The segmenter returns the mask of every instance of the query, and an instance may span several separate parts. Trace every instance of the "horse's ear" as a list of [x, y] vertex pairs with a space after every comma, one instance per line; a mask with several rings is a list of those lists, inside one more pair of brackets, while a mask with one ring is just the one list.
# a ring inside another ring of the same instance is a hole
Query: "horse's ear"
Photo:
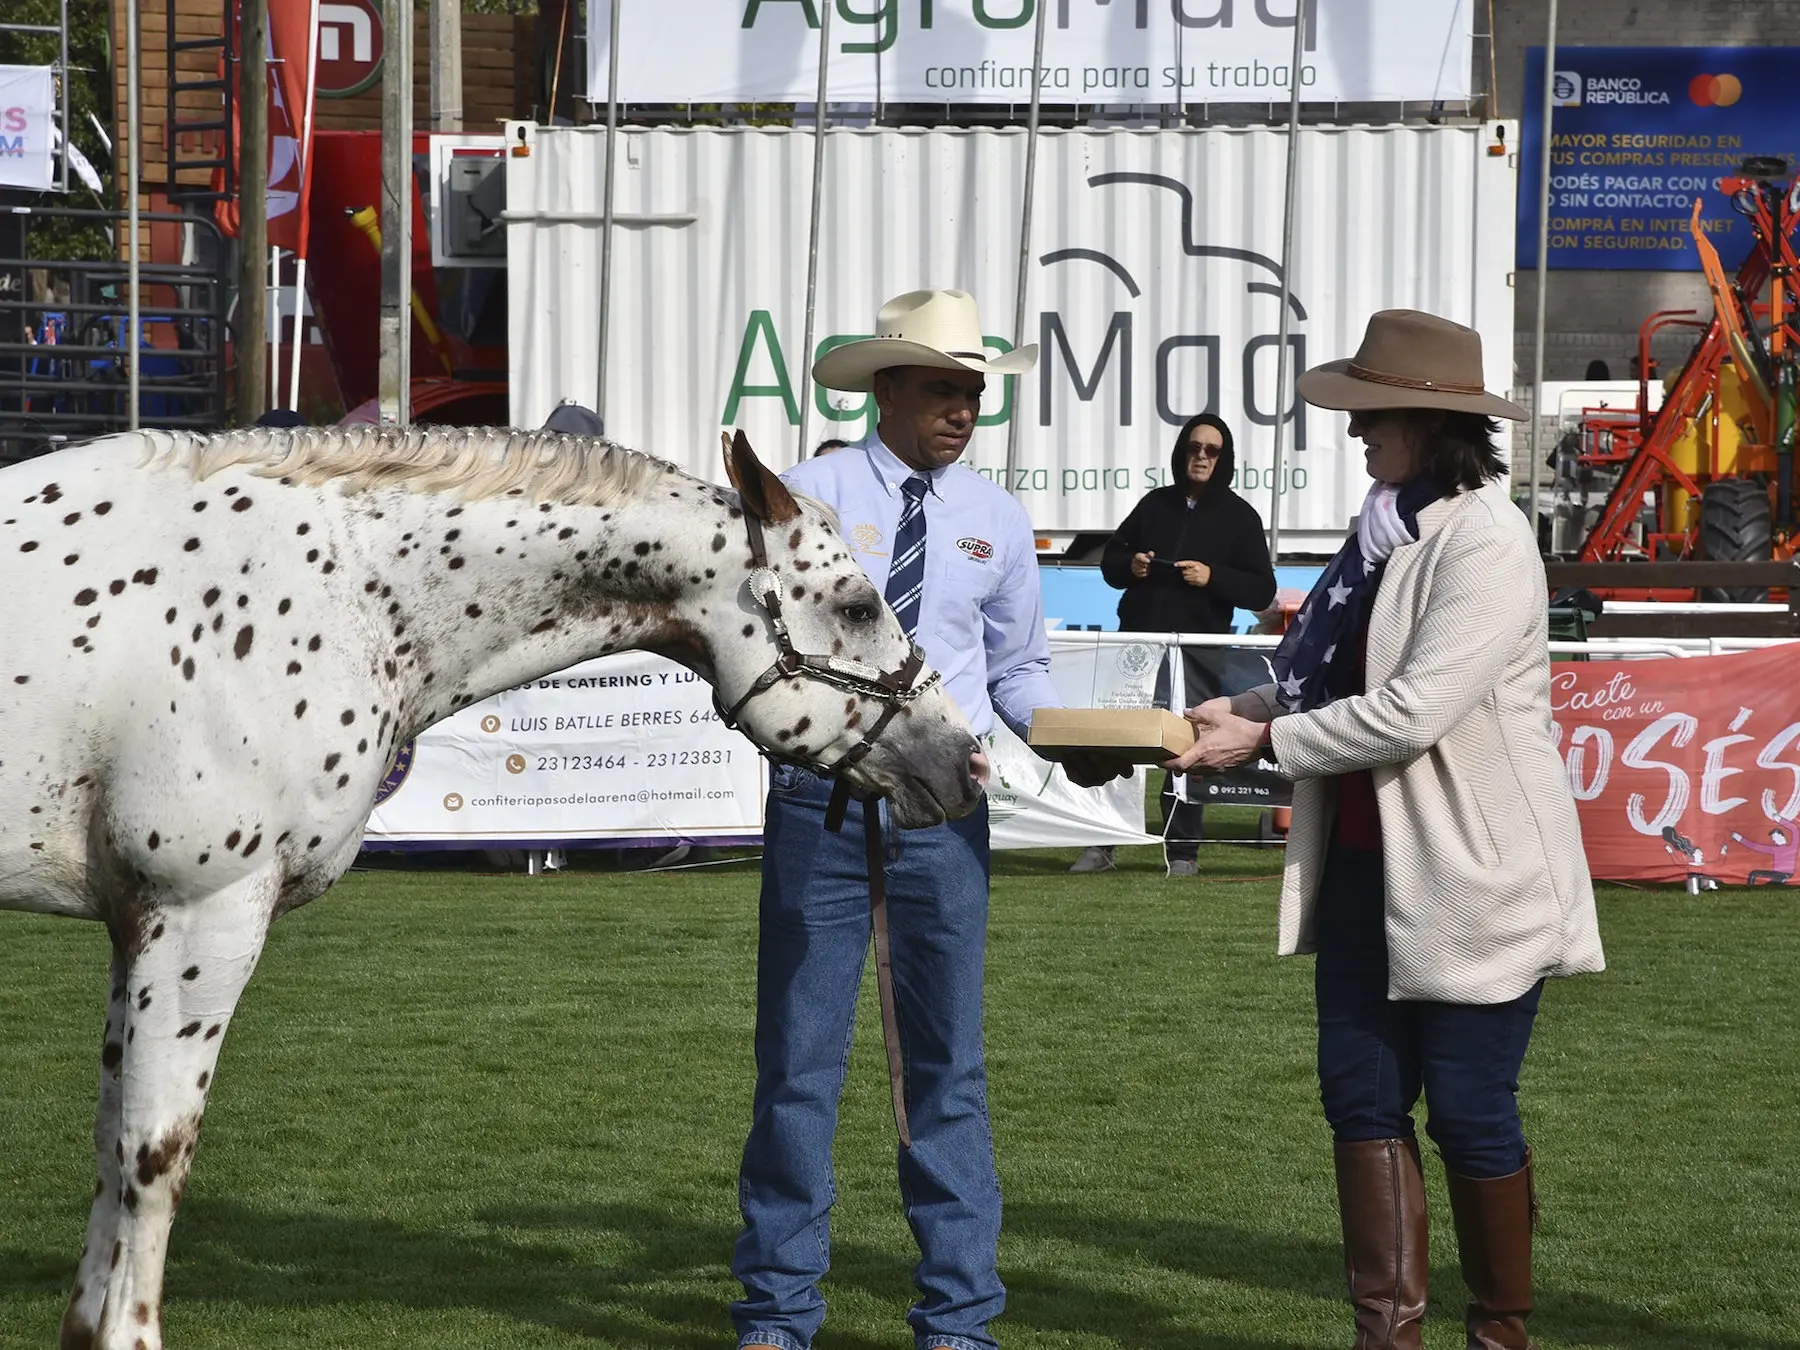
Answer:
[[740, 429], [733, 434], [721, 433], [727, 477], [739, 494], [745, 509], [766, 524], [781, 524], [794, 519], [800, 512], [785, 484], [760, 462], [744, 433]]

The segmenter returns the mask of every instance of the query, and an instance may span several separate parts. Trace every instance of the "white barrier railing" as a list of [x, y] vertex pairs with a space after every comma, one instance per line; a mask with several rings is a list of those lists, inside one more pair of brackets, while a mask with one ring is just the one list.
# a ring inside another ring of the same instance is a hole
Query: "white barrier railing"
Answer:
[[[1594, 638], [1583, 640], [1552, 639], [1547, 646], [1551, 654], [1582, 654], [1619, 659], [1705, 656], [1784, 645], [1800, 639], [1778, 638], [1718, 637], [1710, 638]], [[1214, 633], [1140, 633], [1052, 630], [1048, 636], [1054, 648], [1117, 647], [1136, 645], [1209, 647], [1272, 651], [1281, 644], [1279, 635]], [[1775, 609], [1786, 612], [1783, 606], [1738, 606], [1737, 609]], [[1721, 606], [1688, 606], [1692, 610], [1717, 611]]]

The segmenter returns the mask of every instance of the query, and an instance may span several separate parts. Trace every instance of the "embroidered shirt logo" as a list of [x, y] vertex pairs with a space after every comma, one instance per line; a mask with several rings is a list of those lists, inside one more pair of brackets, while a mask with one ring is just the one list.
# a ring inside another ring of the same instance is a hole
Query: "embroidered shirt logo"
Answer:
[[970, 535], [957, 540], [957, 547], [970, 559], [981, 562], [988, 562], [993, 557], [993, 547], [990, 542]]
[[865, 553], [878, 554], [883, 552], [877, 547], [884, 542], [884, 534], [876, 525], [866, 523], [856, 525], [847, 531], [845, 536], [854, 551]]

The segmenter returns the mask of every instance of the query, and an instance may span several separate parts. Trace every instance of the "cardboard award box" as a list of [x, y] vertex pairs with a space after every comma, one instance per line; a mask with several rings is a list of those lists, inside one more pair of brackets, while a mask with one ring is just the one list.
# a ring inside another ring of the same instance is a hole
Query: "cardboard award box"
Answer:
[[1119, 758], [1135, 764], [1159, 764], [1188, 750], [1194, 743], [1193, 727], [1186, 719], [1165, 709], [1039, 708], [1034, 715], [1028, 743], [1035, 752], [1046, 759], [1059, 760], [1074, 752], [1090, 752]]

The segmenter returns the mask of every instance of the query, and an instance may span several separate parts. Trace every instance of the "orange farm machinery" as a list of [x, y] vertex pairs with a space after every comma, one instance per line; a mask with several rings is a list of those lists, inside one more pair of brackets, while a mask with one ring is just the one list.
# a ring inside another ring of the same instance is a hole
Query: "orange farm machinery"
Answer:
[[[1698, 201], [1691, 226], [1714, 305], [1710, 320], [1690, 310], [1653, 313], [1640, 328], [1636, 409], [1588, 409], [1557, 449], [1557, 470], [1564, 481], [1614, 480], [1604, 503], [1593, 515], [1578, 557], [1584, 562], [1674, 559], [1750, 561], [1791, 556], [1800, 546], [1800, 523], [1796, 519], [1796, 384], [1800, 366], [1800, 325], [1796, 321], [1800, 282], [1793, 237], [1800, 215], [1800, 179], [1783, 160], [1745, 160], [1740, 174], [1720, 180], [1736, 211], [1749, 219], [1755, 242], [1732, 279], [1700, 225]], [[1670, 327], [1693, 327], [1699, 336], [1679, 374], [1669, 383], [1659, 408], [1651, 406], [1651, 338]]]

